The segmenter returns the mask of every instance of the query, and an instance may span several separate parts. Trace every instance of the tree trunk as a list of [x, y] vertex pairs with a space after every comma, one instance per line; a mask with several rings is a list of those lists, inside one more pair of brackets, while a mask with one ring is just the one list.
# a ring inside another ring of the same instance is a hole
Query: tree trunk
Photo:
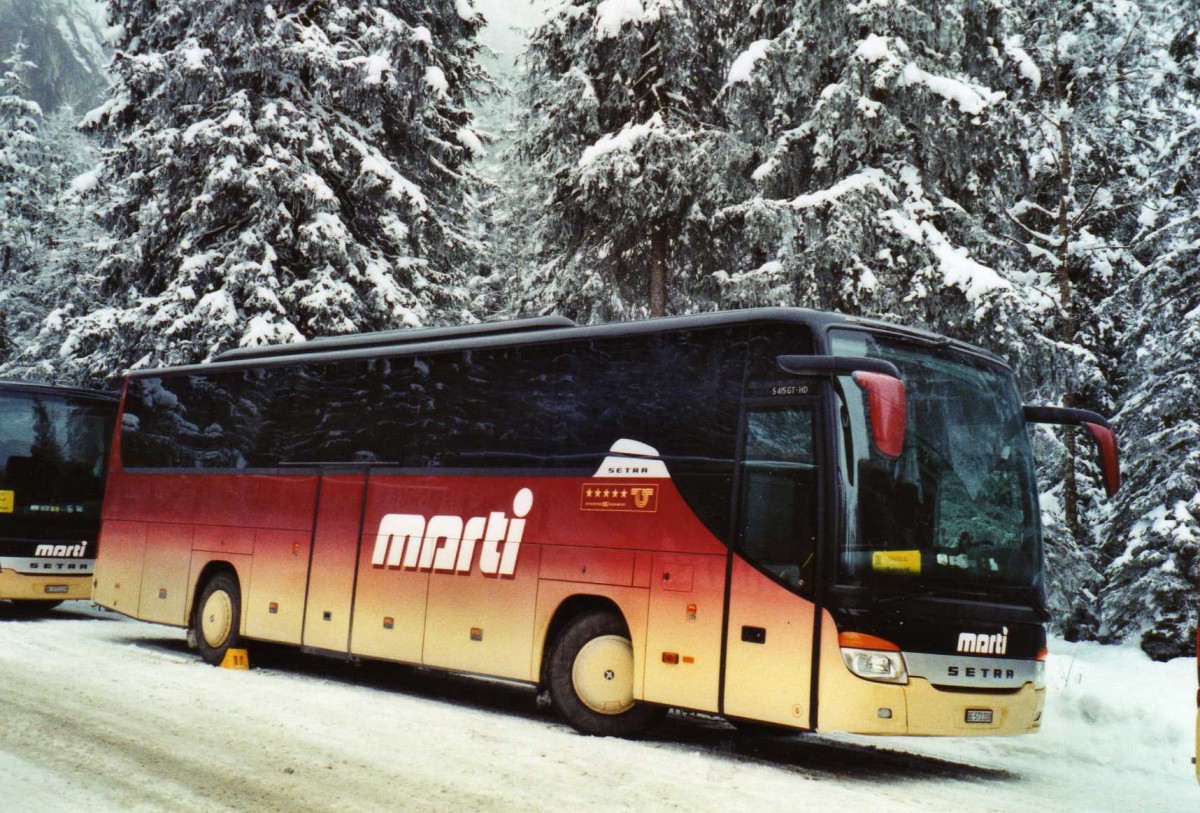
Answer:
[[[1060, 339], [1066, 344], [1073, 344], [1076, 339], [1076, 320], [1070, 268], [1069, 246], [1071, 237], [1070, 208], [1073, 178], [1071, 131], [1067, 121], [1062, 119], [1058, 122], [1059, 148], [1059, 176], [1060, 185], [1058, 215], [1059, 244], [1057, 254], [1058, 262], [1057, 275], [1063, 312]], [[1063, 494], [1064, 518], [1070, 535], [1077, 543], [1081, 542], [1078, 500], [1076, 431], [1069, 426], [1065, 431], [1065, 454], [1063, 478]], [[1063, 398], [1064, 406], [1077, 407], [1076, 377], [1071, 370], [1066, 378], [1067, 386]]]
[[661, 230], [655, 230], [651, 236], [651, 246], [649, 288], [649, 309], [651, 317], [660, 317], [666, 315], [667, 294], [667, 266], [668, 238], [666, 232]]

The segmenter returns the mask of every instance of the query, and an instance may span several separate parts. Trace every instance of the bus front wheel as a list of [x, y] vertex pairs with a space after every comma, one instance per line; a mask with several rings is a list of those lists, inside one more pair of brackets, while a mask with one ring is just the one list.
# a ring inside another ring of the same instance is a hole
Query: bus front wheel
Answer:
[[609, 610], [592, 610], [570, 621], [555, 642], [548, 665], [548, 681], [552, 706], [561, 717], [582, 733], [609, 736], [629, 736], [642, 732], [663, 718], [666, 709], [633, 700], [634, 658], [632, 644], [621, 616]]
[[240, 644], [240, 590], [236, 577], [229, 572], [219, 572], [207, 580], [196, 604], [193, 616], [192, 627], [201, 657], [209, 664], [218, 665], [222, 662], [228, 650]]

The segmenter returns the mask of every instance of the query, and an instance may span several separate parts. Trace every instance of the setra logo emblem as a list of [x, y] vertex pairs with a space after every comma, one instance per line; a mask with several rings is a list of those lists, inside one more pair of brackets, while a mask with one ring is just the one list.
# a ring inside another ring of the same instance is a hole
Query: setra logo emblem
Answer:
[[608, 482], [604, 483], [591, 482], [582, 485], [580, 511], [606, 511], [630, 513], [657, 513], [658, 486], [654, 484], [628, 484]]

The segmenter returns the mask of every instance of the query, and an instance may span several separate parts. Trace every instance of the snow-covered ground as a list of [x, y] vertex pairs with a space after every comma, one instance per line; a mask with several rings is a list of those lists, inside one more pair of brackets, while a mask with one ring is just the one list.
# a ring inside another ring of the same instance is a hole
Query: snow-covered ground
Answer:
[[712, 721], [672, 718], [644, 741], [583, 737], [542, 711], [527, 690], [379, 664], [358, 667], [261, 645], [250, 650], [256, 669], [240, 672], [209, 668], [185, 648], [183, 631], [128, 620], [73, 602], [44, 620], [18, 620], [0, 611], [0, 811], [316, 811], [320, 810], [467, 811], [615, 810], [742, 811], [839, 810], [928, 811], [1200, 811], [1200, 794], [1190, 761], [1194, 740], [1195, 661], [1152, 664], [1137, 648], [1053, 642], [1046, 727], [1039, 735], [1006, 739], [875, 739], [841, 736], [749, 736]]

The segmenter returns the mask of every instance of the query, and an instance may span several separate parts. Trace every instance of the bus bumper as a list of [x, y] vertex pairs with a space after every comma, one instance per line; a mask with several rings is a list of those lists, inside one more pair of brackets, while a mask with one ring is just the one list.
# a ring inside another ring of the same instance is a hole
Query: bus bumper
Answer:
[[[923, 679], [913, 679], [905, 689], [908, 714], [908, 735], [948, 735], [959, 736], [982, 735], [1014, 735], [1034, 732], [1040, 730], [1046, 689], [1036, 689], [1028, 683], [1015, 692], [971, 693], [936, 688]], [[972, 722], [971, 720], [987, 719], [990, 710], [991, 722]]]
[[71, 576], [50, 574], [42, 575], [22, 574], [12, 570], [0, 570], [0, 599], [57, 601], [77, 599], [90, 599], [92, 594], [92, 574]]
[[881, 735], [943, 736], [1000, 736], [1030, 733], [1040, 729], [1045, 697], [1045, 689], [1036, 689], [1028, 683], [1018, 690], [997, 692], [969, 692], [936, 688], [923, 678], [911, 678], [907, 685], [890, 685], [868, 681], [847, 674], [838, 676], [838, 688], [822, 692], [818, 730]]

